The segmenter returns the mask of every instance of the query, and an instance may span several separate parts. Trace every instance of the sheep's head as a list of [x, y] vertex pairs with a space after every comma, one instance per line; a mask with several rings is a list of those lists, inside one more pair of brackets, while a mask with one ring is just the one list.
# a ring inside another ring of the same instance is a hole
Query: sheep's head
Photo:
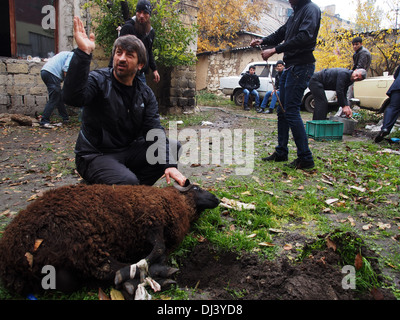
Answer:
[[174, 184], [175, 188], [179, 190], [182, 193], [186, 194], [190, 194], [193, 198], [195, 202], [198, 214], [206, 209], [211, 209], [217, 207], [220, 201], [215, 195], [210, 192], [200, 188], [199, 186], [189, 183], [191, 182], [187, 179], [184, 186], [181, 186], [175, 182]]

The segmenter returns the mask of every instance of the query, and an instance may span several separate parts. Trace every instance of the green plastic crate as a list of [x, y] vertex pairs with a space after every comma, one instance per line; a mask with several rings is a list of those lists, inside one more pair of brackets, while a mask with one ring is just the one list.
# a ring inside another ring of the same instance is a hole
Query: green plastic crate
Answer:
[[306, 122], [306, 132], [308, 137], [312, 138], [317, 141], [324, 140], [342, 140], [343, 134], [343, 130], [344, 124], [338, 121], [324, 120], [314, 120]]

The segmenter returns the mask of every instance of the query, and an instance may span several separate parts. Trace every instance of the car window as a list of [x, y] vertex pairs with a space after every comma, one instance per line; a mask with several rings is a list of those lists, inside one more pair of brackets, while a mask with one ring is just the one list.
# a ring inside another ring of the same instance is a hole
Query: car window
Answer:
[[269, 66], [256, 66], [256, 74], [260, 75], [258, 76], [261, 77], [268, 77], [270, 72], [269, 70]]

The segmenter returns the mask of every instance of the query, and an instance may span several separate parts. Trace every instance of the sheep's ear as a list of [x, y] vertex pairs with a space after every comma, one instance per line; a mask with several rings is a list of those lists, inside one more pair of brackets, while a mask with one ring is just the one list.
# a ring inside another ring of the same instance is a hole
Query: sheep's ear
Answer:
[[192, 184], [190, 183], [189, 179], [186, 179], [186, 183], [185, 181], [184, 187], [187, 187]]

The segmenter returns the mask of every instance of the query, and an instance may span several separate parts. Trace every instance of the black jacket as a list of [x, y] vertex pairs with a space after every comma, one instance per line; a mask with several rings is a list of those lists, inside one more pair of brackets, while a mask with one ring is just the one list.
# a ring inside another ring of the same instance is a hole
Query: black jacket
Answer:
[[371, 63], [371, 58], [372, 60], [369, 50], [364, 47], [360, 47], [353, 55], [353, 61], [354, 63], [352, 71], [353, 70], [359, 69], [361, 68], [366, 70], [367, 72], [369, 68]]
[[299, 0], [298, 6], [293, 7], [294, 11], [286, 23], [270, 36], [263, 38], [262, 45], [271, 46], [275, 46], [276, 52], [280, 53], [284, 52], [284, 57], [285, 67], [287, 68], [293, 65], [314, 63], [315, 59], [313, 54], [316, 44], [318, 33], [320, 26], [321, 13], [320, 8], [309, 0]]
[[242, 88], [247, 89], [250, 91], [257, 89], [260, 87], [260, 83], [259, 78], [256, 74], [251, 75], [249, 72], [246, 72], [241, 78], [239, 82], [239, 84]]
[[325, 90], [329, 90], [336, 91], [338, 103], [341, 107], [350, 105], [347, 99], [347, 92], [350, 85], [353, 84], [351, 77], [353, 70], [342, 68], [331, 68], [329, 69], [324, 69], [318, 72], [313, 75], [312, 79], [322, 83]]
[[147, 35], [143, 35], [137, 34], [137, 33], [134, 27], [136, 19], [136, 17], [133, 17], [133, 18], [125, 22], [120, 31], [120, 36], [121, 36], [129, 34], [134, 35], [140, 39], [143, 43], [146, 49], [147, 57], [147, 61], [146, 65], [142, 70], [142, 72], [147, 73], [149, 68], [150, 67], [153, 71], [157, 70], [157, 66], [154, 58], [153, 51], [153, 45], [155, 36], [155, 32], [152, 26], [150, 31]]
[[[63, 88], [63, 97], [66, 104], [83, 108], [82, 123], [80, 132], [76, 143], [75, 152], [78, 156], [81, 156], [88, 160], [100, 154], [118, 152], [128, 149], [134, 141], [141, 140], [145, 143], [152, 144], [145, 141], [146, 134], [152, 129], [160, 129], [164, 140], [165, 132], [160, 123], [157, 101], [152, 90], [145, 84], [135, 77], [132, 88], [123, 85], [114, 78], [112, 68], [104, 68], [89, 72], [90, 68], [91, 57], [77, 48], [70, 64]], [[168, 156], [168, 139], [167, 144], [167, 158]], [[169, 160], [165, 159], [168, 167]]]
[[280, 78], [283, 72], [277, 72], [275, 77], [275, 81], [274, 86], [275, 90], [279, 90], [280, 84]]
[[389, 89], [386, 94], [390, 97], [393, 91], [399, 91], [400, 89], [400, 79], [399, 75], [400, 71], [400, 65], [396, 70], [394, 74], [394, 81]]

